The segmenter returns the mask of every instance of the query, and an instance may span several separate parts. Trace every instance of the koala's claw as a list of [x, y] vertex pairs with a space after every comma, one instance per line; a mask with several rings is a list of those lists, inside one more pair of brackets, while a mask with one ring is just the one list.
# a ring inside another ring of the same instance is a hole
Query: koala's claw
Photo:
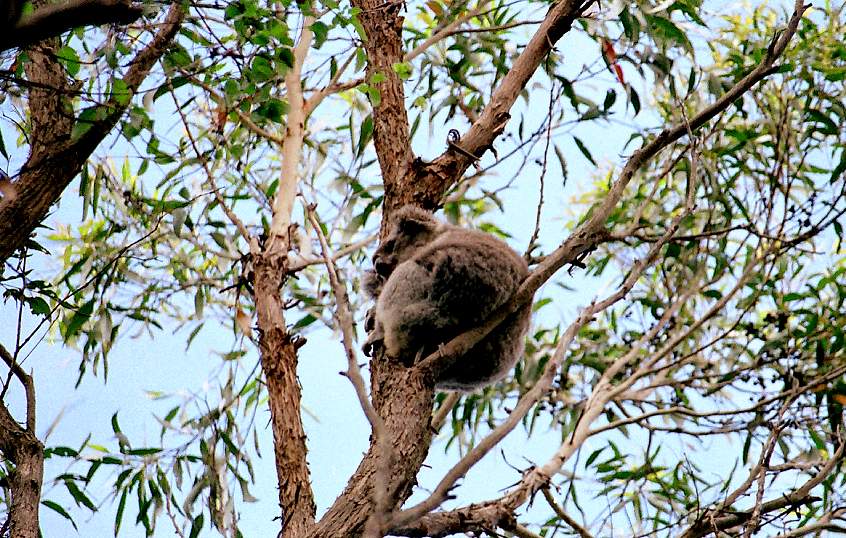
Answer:
[[365, 356], [372, 357], [376, 350], [383, 345], [383, 334], [381, 330], [374, 330], [369, 333], [367, 338], [361, 348]]

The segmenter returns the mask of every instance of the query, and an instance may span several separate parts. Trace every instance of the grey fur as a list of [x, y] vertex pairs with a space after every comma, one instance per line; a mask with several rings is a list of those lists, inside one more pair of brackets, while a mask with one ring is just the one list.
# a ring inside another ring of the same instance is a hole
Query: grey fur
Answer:
[[[459, 334], [482, 324], [496, 308], [508, 301], [528, 272], [526, 262], [504, 242], [488, 234], [444, 223], [419, 208], [406, 206], [396, 211], [392, 220], [390, 232], [373, 256], [375, 269], [365, 276], [364, 287], [377, 301], [374, 314], [365, 325], [373, 328], [365, 345], [365, 352], [381, 343], [391, 357], [421, 357], [427, 355]], [[440, 389], [469, 391], [492, 383], [502, 378], [513, 366], [521, 354], [532, 308], [529, 303], [511, 315], [444, 373], [435, 386]]]

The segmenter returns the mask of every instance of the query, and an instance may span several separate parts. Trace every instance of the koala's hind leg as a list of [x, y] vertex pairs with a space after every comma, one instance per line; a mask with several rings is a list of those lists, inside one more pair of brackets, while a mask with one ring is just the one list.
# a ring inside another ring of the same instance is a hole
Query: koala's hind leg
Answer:
[[401, 353], [427, 354], [435, 350], [442, 341], [444, 335], [440, 333], [444, 325], [443, 315], [434, 304], [428, 301], [421, 301], [390, 310], [382, 316], [384, 345], [388, 354], [394, 357], [401, 358], [404, 362], [413, 363], [415, 359], [411, 357], [400, 357]]

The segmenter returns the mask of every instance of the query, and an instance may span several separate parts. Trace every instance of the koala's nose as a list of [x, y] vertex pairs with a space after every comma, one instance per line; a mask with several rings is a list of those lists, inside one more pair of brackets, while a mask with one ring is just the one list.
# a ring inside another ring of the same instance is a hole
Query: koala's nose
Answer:
[[384, 277], [387, 277], [390, 271], [391, 266], [390, 262], [382, 257], [378, 257], [374, 256], [373, 261], [375, 271], [380, 275]]

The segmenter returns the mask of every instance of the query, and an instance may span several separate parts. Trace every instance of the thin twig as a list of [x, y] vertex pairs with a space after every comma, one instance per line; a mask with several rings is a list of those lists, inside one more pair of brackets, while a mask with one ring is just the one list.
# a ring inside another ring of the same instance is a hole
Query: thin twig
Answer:
[[334, 314], [342, 333], [342, 340], [348, 363], [348, 368], [345, 374], [350, 380], [353, 385], [360, 404], [367, 418], [376, 437], [384, 436], [384, 423], [369, 400], [363, 377], [362, 378], [354, 347], [355, 330], [353, 318], [346, 288], [340, 280], [334, 261], [337, 257], [332, 255], [326, 237], [316, 216], [314, 204], [306, 207], [307, 216], [317, 235], [320, 243], [323, 256], [323, 261], [326, 267], [337, 305]]
[[36, 402], [35, 389], [32, 377], [24, 371], [7, 350], [0, 344], [0, 356], [10, 370], [19, 380], [24, 387], [26, 402], [26, 429], [35, 435], [36, 415]]
[[224, 199], [218, 186], [205, 156], [200, 150], [191, 131], [190, 124], [176, 96], [172, 83], [168, 82], [171, 97], [174, 102], [177, 111], [185, 128], [185, 132], [194, 151], [204, 170], [213, 194], [225, 215], [236, 228], [247, 244], [250, 243], [251, 235], [243, 223], [228, 205]]
[[441, 428], [460, 397], [459, 393], [452, 392], [445, 398], [442, 404], [433, 415], [431, 421], [431, 429], [436, 432]]
[[582, 538], [593, 538], [593, 535], [568, 514], [564, 510], [556, 501], [553, 497], [549, 488], [543, 488], [542, 492], [547, 502], [559, 518], [569, 526]]
[[388, 482], [388, 463], [393, 456], [392, 448], [387, 438], [385, 424], [369, 400], [363, 378], [361, 374], [353, 344], [355, 331], [353, 318], [346, 288], [339, 278], [327, 240], [315, 213], [315, 206], [310, 204], [306, 206], [307, 216], [318, 237], [330, 282], [337, 304], [333, 314], [341, 329], [343, 345], [347, 357], [348, 367], [345, 375], [352, 383], [360, 404], [371, 426], [374, 439], [380, 453], [377, 467], [375, 484], [372, 489], [374, 497], [374, 510], [368, 519], [365, 528], [365, 537], [381, 538], [389, 510], [386, 486]]
[[[392, 525], [399, 526], [420, 517], [439, 506], [447, 497], [455, 482], [466, 474], [477, 462], [500, 442], [526, 415], [552, 384], [555, 375], [570, 345], [581, 328], [592, 320], [594, 316], [622, 299], [632, 288], [642, 273], [653, 261], [667, 240], [676, 232], [679, 222], [688, 212], [682, 212], [671, 224], [668, 228], [663, 241], [654, 244], [647, 255], [636, 262], [626, 279], [614, 293], [602, 300], [593, 303], [586, 307], [570, 325], [560, 339], [554, 355], [547, 364], [542, 375], [532, 388], [521, 397], [514, 409], [505, 420], [471, 450], [451, 469], [444, 476], [428, 498], [416, 505], [395, 515]], [[438, 360], [440, 352], [447, 356], [450, 351], [445, 351], [453, 345], [454, 340], [422, 361], [419, 366]], [[604, 405], [597, 400], [595, 412], [597, 417]], [[551, 476], [554, 470], [546, 470], [546, 476]], [[584, 435], [589, 430], [584, 425]], [[660, 328], [660, 324], [656, 324], [656, 331]], [[575, 446], [572, 439], [568, 444]], [[591, 417], [589, 423], [596, 417]]]

